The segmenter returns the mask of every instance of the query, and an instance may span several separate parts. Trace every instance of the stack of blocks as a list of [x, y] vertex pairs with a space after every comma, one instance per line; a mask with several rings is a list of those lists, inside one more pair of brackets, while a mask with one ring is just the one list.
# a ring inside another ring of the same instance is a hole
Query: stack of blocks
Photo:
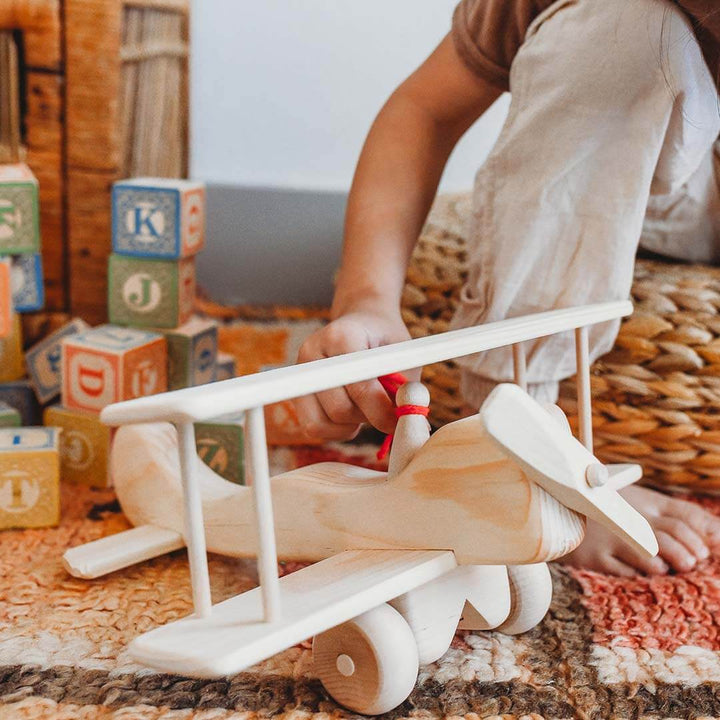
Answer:
[[176, 328], [188, 320], [192, 312], [195, 293], [195, 256], [204, 245], [205, 192], [202, 184], [189, 181], [154, 178], [139, 178], [115, 182], [112, 193], [112, 234], [113, 252], [109, 261], [109, 316], [112, 323], [139, 327]]
[[[109, 314], [111, 322], [121, 325], [148, 328], [163, 334], [167, 342], [168, 366], [168, 389], [174, 390], [203, 384], [236, 375], [232, 356], [219, 357], [217, 325], [214, 321], [191, 317], [195, 293], [195, 256], [203, 248], [205, 237], [205, 193], [202, 183], [156, 178], [136, 178], [115, 183], [112, 195], [113, 253], [109, 261]], [[201, 456], [222, 475], [233, 482], [242, 482], [242, 428], [234, 417], [232, 420], [198, 425], [196, 429], [198, 450]]]
[[21, 325], [17, 313], [39, 310], [43, 307], [44, 301], [40, 247], [38, 184], [30, 169], [24, 164], [0, 165], [0, 383], [12, 382], [24, 377]]
[[[41, 309], [43, 292], [38, 215], [38, 185], [25, 165], [0, 166], [0, 529], [12, 527], [38, 527], [56, 524], [59, 518], [59, 479], [101, 488], [110, 484], [108, 464], [112, 430], [99, 421], [99, 413], [106, 404], [236, 376], [233, 356], [218, 353], [216, 322], [191, 317], [195, 291], [195, 255], [204, 245], [205, 202], [203, 185], [187, 181], [162, 179], [136, 179], [118, 182], [113, 189], [113, 254], [109, 261], [109, 313], [112, 324], [91, 328], [79, 319], [72, 320], [29, 349], [24, 357], [19, 313]], [[234, 416], [196, 425], [198, 452], [211, 468], [232, 482], [244, 483], [242, 419]], [[45, 427], [30, 427], [40, 424], [43, 407]]]
[[59, 474], [58, 429], [30, 427], [40, 422], [39, 404], [30, 380], [25, 379], [21, 322], [18, 313], [40, 310], [44, 303], [40, 244], [38, 182], [25, 164], [0, 165], [0, 429], [0, 528], [17, 527], [38, 527], [57, 524], [59, 516]]
[[61, 404], [49, 407], [45, 410], [45, 424], [62, 428], [62, 464], [63, 480], [99, 487], [110, 485], [108, 462], [112, 430], [100, 422], [99, 413], [108, 404], [165, 391], [167, 387], [167, 344], [162, 334], [109, 324], [61, 337], [60, 367], [61, 389]]

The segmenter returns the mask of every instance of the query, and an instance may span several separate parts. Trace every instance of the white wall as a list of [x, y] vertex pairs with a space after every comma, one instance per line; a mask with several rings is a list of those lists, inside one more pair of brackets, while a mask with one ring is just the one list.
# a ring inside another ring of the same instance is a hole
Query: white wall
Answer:
[[[356, 159], [372, 119], [394, 87], [418, 65], [449, 29], [455, 0], [194, 0], [192, 23], [192, 142], [191, 163], [193, 176], [208, 182], [260, 187], [347, 191]], [[508, 103], [505, 97], [463, 139], [453, 155], [443, 181], [444, 190], [470, 188], [474, 174], [494, 140]]]

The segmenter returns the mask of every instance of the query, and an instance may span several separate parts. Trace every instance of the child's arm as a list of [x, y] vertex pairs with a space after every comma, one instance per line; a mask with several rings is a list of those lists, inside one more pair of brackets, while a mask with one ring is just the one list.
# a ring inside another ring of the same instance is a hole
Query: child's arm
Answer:
[[[374, 122], [361, 153], [348, 201], [342, 262], [331, 312], [332, 322], [309, 338], [300, 349], [297, 361], [302, 362], [372, 347], [409, 338], [400, 315], [400, 299], [410, 255], [428, 212], [449, 155], [462, 135], [502, 92], [469, 70], [459, 57], [448, 35], [430, 56], [391, 96]], [[308, 436], [326, 438], [350, 438], [365, 420], [389, 433], [396, 422], [390, 403], [378, 382], [364, 382], [297, 400], [298, 411]]]

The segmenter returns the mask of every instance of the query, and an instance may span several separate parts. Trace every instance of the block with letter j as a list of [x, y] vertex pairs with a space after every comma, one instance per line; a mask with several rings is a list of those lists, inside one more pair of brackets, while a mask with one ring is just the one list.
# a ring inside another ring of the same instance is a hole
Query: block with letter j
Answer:
[[194, 258], [188, 258], [178, 261], [143, 259], [114, 254], [109, 259], [109, 316], [112, 323], [139, 327], [174, 328], [186, 322], [192, 314], [195, 292], [195, 273]]

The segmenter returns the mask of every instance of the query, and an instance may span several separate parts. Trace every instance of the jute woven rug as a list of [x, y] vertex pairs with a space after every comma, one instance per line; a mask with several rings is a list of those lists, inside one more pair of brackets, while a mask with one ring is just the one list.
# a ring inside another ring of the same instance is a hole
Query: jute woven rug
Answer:
[[[66, 548], [129, 528], [111, 490], [93, 490], [64, 486], [62, 522], [58, 528], [0, 533], [0, 719], [211, 719], [271, 717], [311, 720], [349, 716], [329, 699], [314, 676], [309, 644], [298, 645], [237, 676], [210, 681], [158, 674], [133, 663], [125, 650], [130, 640], [140, 633], [191, 612], [189, 575], [183, 550], [91, 582], [68, 577], [59, 559]], [[537, 629], [516, 638], [494, 633], [460, 633], [441, 661], [421, 669], [416, 688], [406, 703], [387, 717], [438, 718], [444, 716], [478, 718], [699, 718], [720, 716], [720, 560], [709, 560], [690, 573], [661, 578], [625, 580], [553, 566], [554, 600], [550, 613]], [[245, 354], [246, 372], [293, 357], [300, 337], [313, 329], [317, 320], [233, 323], [221, 333], [223, 349]], [[274, 450], [271, 460], [276, 470], [331, 458], [373, 465], [373, 446], [355, 445]], [[253, 586], [257, 580], [253, 562], [210, 556], [213, 599], [217, 602]], [[707, 505], [720, 513], [720, 499]]]

